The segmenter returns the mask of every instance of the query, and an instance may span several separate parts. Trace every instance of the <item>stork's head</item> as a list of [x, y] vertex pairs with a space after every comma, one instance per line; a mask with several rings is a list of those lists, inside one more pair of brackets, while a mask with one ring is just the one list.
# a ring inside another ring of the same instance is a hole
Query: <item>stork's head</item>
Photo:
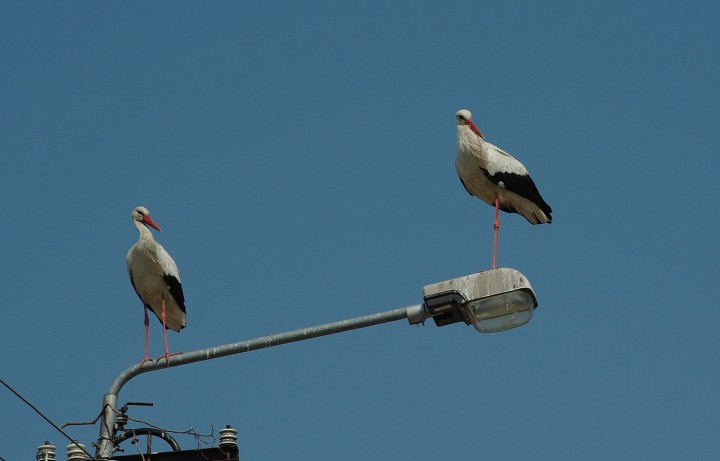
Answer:
[[456, 123], [459, 125], [466, 125], [468, 121], [470, 121], [472, 117], [472, 115], [470, 111], [466, 109], [462, 109], [457, 112], [455, 117], [456, 119]]
[[159, 227], [151, 218], [148, 209], [143, 206], [138, 206], [133, 210], [131, 215], [133, 220], [152, 227], [159, 231], [162, 231]]
[[470, 111], [465, 109], [462, 109], [457, 112], [455, 117], [458, 127], [465, 126], [469, 127], [472, 131], [480, 137], [485, 138], [475, 125], [472, 120], [472, 115]]

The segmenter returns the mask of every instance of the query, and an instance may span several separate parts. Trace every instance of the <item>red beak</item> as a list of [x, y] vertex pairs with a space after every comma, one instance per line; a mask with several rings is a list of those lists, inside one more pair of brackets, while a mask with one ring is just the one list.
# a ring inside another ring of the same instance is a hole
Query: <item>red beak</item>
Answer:
[[472, 120], [468, 120], [466, 123], [471, 129], [471, 130], [479, 136], [484, 139], [484, 137], [482, 134], [475, 125]]
[[161, 232], [161, 230], [159, 226], [148, 216], [144, 216], [143, 218], [143, 222]]

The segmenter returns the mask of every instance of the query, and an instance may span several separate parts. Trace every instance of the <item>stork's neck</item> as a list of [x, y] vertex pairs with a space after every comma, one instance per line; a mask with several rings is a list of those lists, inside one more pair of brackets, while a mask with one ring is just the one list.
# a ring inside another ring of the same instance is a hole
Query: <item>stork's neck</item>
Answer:
[[458, 147], [464, 150], [478, 151], [482, 149], [484, 143], [484, 139], [473, 132], [471, 128], [465, 125], [458, 125]]
[[151, 231], [149, 229], [145, 224], [135, 220], [133, 221], [139, 233], [139, 241], [149, 243], [154, 242], [154, 238]]

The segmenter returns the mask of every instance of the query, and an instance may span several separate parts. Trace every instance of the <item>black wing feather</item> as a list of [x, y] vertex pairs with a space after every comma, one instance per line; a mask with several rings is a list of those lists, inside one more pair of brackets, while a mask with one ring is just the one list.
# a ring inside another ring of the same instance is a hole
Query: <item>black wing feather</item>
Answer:
[[[552, 209], [544, 200], [540, 194], [532, 178], [528, 175], [521, 175], [514, 173], [502, 172], [498, 172], [491, 176], [488, 171], [483, 169], [483, 171], [488, 178], [497, 185], [502, 182], [506, 190], [513, 192], [534, 203], [551, 219], [551, 215]], [[510, 212], [517, 212], [513, 208]], [[504, 211], [508, 211], [503, 208]]]
[[163, 274], [163, 277], [166, 284], [167, 285], [171, 295], [179, 306], [183, 313], [186, 313], [185, 301], [183, 292], [182, 287], [180, 281], [176, 277], [171, 275]]

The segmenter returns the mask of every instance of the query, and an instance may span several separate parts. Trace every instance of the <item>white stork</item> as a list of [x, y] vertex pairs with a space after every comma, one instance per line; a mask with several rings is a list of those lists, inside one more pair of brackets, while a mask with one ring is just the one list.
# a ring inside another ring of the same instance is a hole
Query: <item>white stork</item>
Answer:
[[131, 283], [142, 302], [144, 307], [145, 341], [145, 358], [140, 365], [150, 360], [149, 355], [149, 327], [148, 308], [154, 313], [163, 325], [165, 352], [164, 356], [168, 364], [170, 355], [167, 340], [167, 328], [177, 332], [186, 326], [186, 310], [179, 272], [176, 263], [161, 245], [156, 242], [148, 226], [160, 231], [159, 227], [151, 218], [148, 210], [142, 206], [138, 206], [131, 212], [132, 220], [139, 233], [139, 239], [130, 249], [126, 258], [127, 268]]
[[509, 154], [496, 146], [485, 141], [483, 136], [473, 122], [470, 111], [463, 109], [457, 112], [455, 117], [457, 125], [457, 154], [455, 166], [460, 180], [468, 193], [495, 207], [496, 211], [493, 263], [493, 269], [496, 268], [497, 240], [500, 223], [499, 210], [511, 213], [518, 213], [532, 224], [541, 224], [550, 223], [552, 209], [543, 199], [524, 165]]

